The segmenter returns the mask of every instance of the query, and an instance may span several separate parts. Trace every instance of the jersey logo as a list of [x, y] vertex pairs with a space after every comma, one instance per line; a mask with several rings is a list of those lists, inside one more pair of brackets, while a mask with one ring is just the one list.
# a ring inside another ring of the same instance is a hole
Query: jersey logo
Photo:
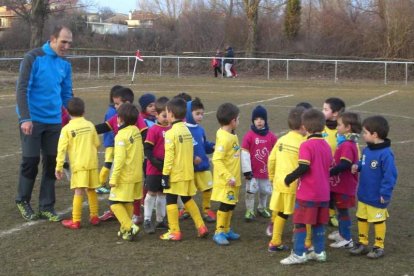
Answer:
[[73, 129], [71, 132], [71, 135], [73, 138], [76, 137], [76, 133]]
[[260, 150], [256, 150], [255, 154], [254, 156], [256, 160], [262, 164], [262, 168], [260, 168], [260, 173], [266, 173], [267, 171], [267, 160], [269, 155], [269, 151], [268, 151], [267, 147], [264, 147], [264, 148]]
[[134, 142], [134, 138], [131, 136], [129, 139], [130, 143], [132, 144]]
[[376, 219], [379, 219], [383, 217], [384, 216], [380, 213], [377, 213], [375, 216]]
[[234, 201], [235, 200], [235, 196], [233, 191], [229, 191], [228, 193], [227, 191], [227, 199], [230, 201]]
[[182, 135], [179, 135], [178, 139], [180, 143], [183, 143], [183, 139]]
[[267, 142], [267, 140], [262, 140], [258, 138], [255, 138], [255, 143], [256, 145], [263, 144]]
[[378, 166], [378, 161], [376, 160], [372, 160], [374, 161], [371, 161], [370, 165], [371, 169], [376, 169]]

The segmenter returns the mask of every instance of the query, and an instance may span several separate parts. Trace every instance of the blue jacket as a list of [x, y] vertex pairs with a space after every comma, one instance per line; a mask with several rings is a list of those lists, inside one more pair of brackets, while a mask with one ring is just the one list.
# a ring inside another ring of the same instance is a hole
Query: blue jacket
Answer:
[[[113, 131], [108, 131], [110, 132], [105, 132], [103, 135], [103, 144], [105, 148], [108, 147], [114, 147], [114, 135]], [[117, 113], [115, 108], [113, 104], [110, 104], [104, 117], [104, 122], [106, 122], [107, 121]]]
[[[369, 144], [363, 151], [361, 160], [359, 163], [360, 176], [359, 180], [358, 193], [357, 191], [358, 200], [366, 204], [379, 208], [386, 208], [391, 200], [392, 192], [397, 180], [397, 170], [395, 164], [393, 152], [392, 152], [390, 147], [391, 143], [387, 138], [384, 143], [378, 144]], [[380, 202], [381, 195], [384, 199], [385, 203]]]
[[194, 121], [192, 114], [191, 107], [192, 101], [187, 102], [186, 124], [191, 133], [193, 137], [194, 153], [194, 157], [196, 156], [201, 157], [202, 161], [199, 165], [194, 165], [194, 172], [202, 171], [206, 171], [210, 169], [209, 159], [207, 155], [213, 153], [215, 144], [211, 142], [207, 141], [204, 129]]
[[25, 55], [20, 67], [19, 77], [16, 90], [17, 105], [16, 110], [19, 118], [19, 122], [32, 121], [48, 124], [61, 124], [61, 109], [62, 105], [66, 107], [69, 100], [72, 96], [72, 73], [71, 65], [68, 60], [57, 55], [47, 42], [41, 48], [37, 48], [29, 52]]

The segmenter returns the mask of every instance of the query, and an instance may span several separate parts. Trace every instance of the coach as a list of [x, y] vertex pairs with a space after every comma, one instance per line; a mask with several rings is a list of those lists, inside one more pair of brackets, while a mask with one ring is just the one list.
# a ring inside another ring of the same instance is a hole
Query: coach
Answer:
[[[22, 152], [22, 160], [20, 168], [18, 184], [18, 194], [16, 198], [16, 204], [23, 217], [27, 220], [34, 220], [38, 218], [48, 219], [50, 221], [61, 221], [60, 217], [54, 211], [55, 197], [55, 173], [57, 145], [61, 129], [62, 106], [66, 106], [72, 95], [72, 73], [71, 65], [64, 57], [72, 44], [72, 33], [67, 27], [57, 26], [54, 30], [50, 38], [41, 48], [37, 48], [26, 53], [20, 67], [19, 76], [16, 89], [17, 111], [19, 121]], [[37, 174], [40, 160], [40, 153], [42, 157], [42, 173], [39, 198], [39, 213], [35, 214], [30, 204], [32, 192]]]

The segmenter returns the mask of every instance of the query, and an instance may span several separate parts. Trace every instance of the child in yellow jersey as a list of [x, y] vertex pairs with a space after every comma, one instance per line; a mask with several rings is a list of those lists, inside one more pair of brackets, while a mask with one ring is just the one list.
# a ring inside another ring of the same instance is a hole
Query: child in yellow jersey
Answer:
[[[345, 111], [345, 104], [343, 100], [339, 98], [333, 97], [325, 100], [322, 111], [324, 114], [326, 121], [326, 125], [323, 134], [330, 147], [332, 152], [332, 156], [334, 156], [336, 150], [337, 144], [337, 120], [340, 114]], [[338, 227], [339, 223], [336, 214], [335, 206], [333, 200], [330, 200], [329, 211], [330, 218], [329, 223], [331, 226]]]
[[138, 111], [136, 107], [129, 103], [124, 103], [119, 107], [117, 119], [119, 130], [115, 137], [114, 148], [114, 157], [113, 172], [110, 178], [109, 183], [111, 190], [109, 195], [109, 199], [112, 211], [115, 215], [121, 225], [118, 235], [124, 239], [132, 241], [140, 231], [139, 227], [132, 223], [133, 205], [134, 200], [142, 199], [143, 183], [143, 167], [144, 155], [142, 139], [140, 132], [135, 125], [138, 117]]
[[69, 156], [70, 166], [72, 173], [70, 184], [74, 192], [72, 218], [61, 222], [63, 226], [70, 229], [79, 229], [82, 213], [83, 193], [85, 190], [88, 198], [90, 213], [90, 222], [93, 226], [99, 224], [98, 211], [98, 201], [95, 188], [99, 187], [98, 172], [98, 162], [97, 149], [100, 144], [99, 138], [92, 123], [88, 121], [83, 117], [85, 110], [85, 103], [79, 98], [73, 97], [68, 104], [68, 111], [71, 117], [70, 122], [62, 129], [58, 145], [58, 152], [56, 160], [56, 166], [55, 175], [58, 180], [61, 180], [63, 176], [63, 165], [65, 161], [66, 152]]
[[302, 142], [306, 140], [306, 133], [301, 122], [301, 117], [306, 108], [300, 106], [290, 110], [288, 118], [288, 123], [290, 131], [279, 139], [269, 155], [268, 162], [268, 167], [269, 179], [273, 184], [273, 190], [269, 207], [276, 215], [274, 219], [273, 226], [272, 240], [269, 242], [268, 251], [273, 252], [286, 250], [289, 248], [282, 243], [282, 236], [284, 227], [289, 215], [292, 215], [294, 211], [295, 199], [297, 184], [297, 179], [290, 186], [286, 186], [284, 181], [285, 177], [297, 167], [299, 154], [299, 148]]
[[241, 237], [230, 228], [233, 211], [238, 201], [241, 182], [240, 173], [241, 175], [241, 162], [240, 158], [241, 150], [238, 138], [234, 132], [239, 123], [239, 111], [238, 107], [230, 103], [225, 103], [219, 106], [216, 116], [218, 121], [221, 126], [216, 135], [216, 145], [212, 160], [213, 164], [213, 190], [211, 199], [220, 202], [219, 210], [217, 212], [216, 230], [213, 239], [218, 245], [230, 245], [229, 240], [237, 240]]
[[177, 202], [179, 195], [184, 203], [185, 208], [195, 222], [199, 237], [205, 237], [209, 234], [202, 218], [198, 207], [192, 197], [196, 192], [197, 189], [194, 182], [193, 149], [193, 139], [189, 130], [183, 121], [185, 117], [187, 105], [183, 99], [179, 98], [174, 98], [167, 103], [167, 118], [172, 126], [165, 134], [165, 153], [161, 184], [166, 195], [167, 207], [166, 205], [169, 227], [169, 231], [159, 237], [163, 240], [169, 240], [178, 241], [182, 239], [182, 235], [179, 224], [179, 212]]

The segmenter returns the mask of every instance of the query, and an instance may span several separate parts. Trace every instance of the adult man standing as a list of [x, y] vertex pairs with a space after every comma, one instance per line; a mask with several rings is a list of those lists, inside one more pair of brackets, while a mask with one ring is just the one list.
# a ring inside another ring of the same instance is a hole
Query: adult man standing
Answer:
[[[61, 112], [62, 106], [66, 106], [72, 95], [72, 87], [71, 64], [64, 58], [72, 42], [72, 32], [66, 27], [58, 26], [54, 30], [50, 38], [41, 48], [37, 48], [26, 53], [20, 67], [19, 77], [16, 92], [17, 105], [16, 109], [19, 121], [22, 150], [22, 160], [19, 174], [18, 193], [16, 199], [17, 206], [23, 217], [27, 220], [34, 220], [38, 218], [48, 219], [50, 221], [60, 221], [61, 219], [55, 212], [54, 208], [55, 200], [55, 173], [57, 145], [61, 129]], [[35, 214], [30, 204], [31, 196], [38, 170], [40, 159], [40, 153], [42, 157], [42, 165], [43, 165], [39, 198], [39, 213]]]
[[226, 48], [225, 56], [224, 54], [225, 59], [224, 60], [224, 64], [225, 68], [224, 68], [226, 73], [226, 77], [229, 77], [227, 78], [233, 77], [233, 72], [232, 74], [231, 70], [233, 66], [234, 60], [234, 52], [232, 47], [228, 46]]

